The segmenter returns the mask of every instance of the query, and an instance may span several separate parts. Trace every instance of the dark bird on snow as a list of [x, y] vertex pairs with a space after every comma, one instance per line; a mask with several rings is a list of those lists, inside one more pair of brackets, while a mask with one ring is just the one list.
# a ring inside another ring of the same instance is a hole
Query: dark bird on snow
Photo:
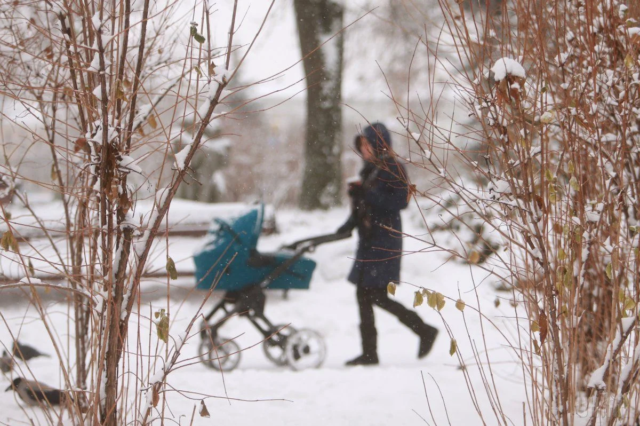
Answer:
[[11, 371], [14, 365], [14, 361], [12, 357], [8, 355], [7, 351], [3, 351], [2, 357], [0, 357], [0, 369], [3, 373], [7, 373]]
[[5, 391], [13, 390], [29, 406], [49, 405], [54, 406], [65, 402], [68, 397], [67, 393], [38, 382], [28, 380], [18, 377], [11, 384]]
[[25, 361], [41, 356], [48, 357], [50, 355], [40, 352], [36, 349], [27, 345], [20, 344], [18, 341], [14, 341], [13, 350], [13, 355]]

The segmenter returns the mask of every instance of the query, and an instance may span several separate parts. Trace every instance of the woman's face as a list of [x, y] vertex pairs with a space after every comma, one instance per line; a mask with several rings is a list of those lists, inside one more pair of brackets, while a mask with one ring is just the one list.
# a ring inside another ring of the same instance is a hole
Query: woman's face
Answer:
[[363, 137], [362, 139], [361, 137], [360, 147], [360, 151], [364, 160], [371, 162], [375, 159], [375, 154], [373, 149], [367, 139]]

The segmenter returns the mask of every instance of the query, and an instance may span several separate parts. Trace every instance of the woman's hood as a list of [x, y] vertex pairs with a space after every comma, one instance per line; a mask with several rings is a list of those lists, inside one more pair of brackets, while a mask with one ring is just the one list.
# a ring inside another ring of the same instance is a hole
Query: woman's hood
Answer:
[[386, 155], [390, 151], [392, 146], [390, 133], [384, 124], [377, 122], [365, 128], [362, 134], [367, 140], [375, 152], [377, 157], [380, 158]]

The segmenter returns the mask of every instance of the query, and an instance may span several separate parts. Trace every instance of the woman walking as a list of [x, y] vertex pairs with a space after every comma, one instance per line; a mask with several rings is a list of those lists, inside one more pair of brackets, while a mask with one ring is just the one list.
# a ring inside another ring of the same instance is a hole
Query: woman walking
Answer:
[[399, 282], [402, 246], [400, 210], [407, 207], [409, 198], [406, 169], [390, 155], [391, 145], [390, 133], [382, 123], [374, 123], [356, 137], [356, 148], [362, 156], [365, 162], [360, 174], [361, 181], [351, 183], [348, 188], [352, 207], [350, 217], [344, 225], [339, 228], [338, 233], [351, 232], [354, 228], [358, 229], [359, 239], [356, 258], [348, 280], [357, 286], [357, 298], [360, 316], [360, 327], [362, 343], [362, 354], [354, 359], [347, 362], [348, 366], [378, 364], [377, 339], [373, 306], [376, 305], [397, 317], [399, 321], [418, 335], [420, 339], [418, 357], [423, 359], [430, 351], [438, 332], [435, 328], [425, 324], [416, 312], [389, 298], [387, 292], [388, 282]]

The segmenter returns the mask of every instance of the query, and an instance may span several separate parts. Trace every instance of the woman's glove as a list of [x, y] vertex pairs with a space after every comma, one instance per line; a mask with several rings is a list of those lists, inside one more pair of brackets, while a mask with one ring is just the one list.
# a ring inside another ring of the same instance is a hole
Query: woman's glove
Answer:
[[361, 182], [359, 181], [355, 181], [357, 182], [353, 182], [349, 183], [347, 191], [349, 196], [353, 199], [357, 199], [362, 198], [364, 194], [364, 190]]

